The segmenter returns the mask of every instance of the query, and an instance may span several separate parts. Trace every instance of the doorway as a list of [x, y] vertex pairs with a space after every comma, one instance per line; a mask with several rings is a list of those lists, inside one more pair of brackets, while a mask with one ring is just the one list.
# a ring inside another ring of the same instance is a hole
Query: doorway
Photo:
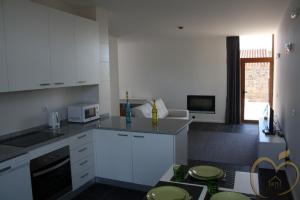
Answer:
[[268, 103], [272, 107], [273, 99], [273, 79], [274, 47], [274, 35], [250, 35], [246, 36], [241, 36], [240, 50], [241, 75], [240, 73], [241, 79], [241, 122], [252, 122], [257, 123], [259, 119], [263, 116], [263, 112], [265, 108]]
[[257, 122], [262, 115], [266, 105], [270, 104], [272, 107], [273, 91], [273, 58], [242, 58], [241, 61], [241, 108], [242, 106], [241, 113], [243, 122]]

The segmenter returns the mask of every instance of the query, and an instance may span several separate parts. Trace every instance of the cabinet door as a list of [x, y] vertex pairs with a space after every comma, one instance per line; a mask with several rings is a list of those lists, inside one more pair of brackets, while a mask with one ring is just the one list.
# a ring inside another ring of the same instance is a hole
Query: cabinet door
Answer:
[[170, 167], [174, 162], [174, 144], [173, 146], [174, 141], [173, 136], [165, 135], [143, 134], [133, 134], [132, 141], [133, 163], [133, 178], [134, 183], [139, 184], [153, 186], [158, 182], [163, 175]]
[[129, 134], [125, 132], [120, 132], [99, 130], [95, 130], [94, 135], [94, 148], [95, 156], [96, 176], [99, 177], [116, 180], [128, 182], [132, 182], [132, 164], [131, 143], [131, 139]]
[[100, 76], [99, 73], [99, 43], [98, 24], [94, 21], [86, 19], [80, 17], [76, 17], [76, 29], [75, 33], [77, 66], [78, 78], [78, 84], [95, 84], [99, 83]]
[[8, 90], [7, 70], [6, 66], [5, 55], [5, 47], [4, 34], [3, 17], [2, 1], [0, 0], [0, 92], [4, 92]]
[[52, 79], [55, 86], [69, 86], [76, 85], [77, 81], [76, 67], [75, 46], [75, 16], [67, 13], [62, 12], [57, 10], [51, 9], [50, 12], [50, 47]]
[[8, 77], [10, 90], [16, 90], [37, 89], [49, 86], [51, 82], [50, 71], [49, 35], [49, 20], [48, 9], [45, 7], [27, 0], [3, 0], [5, 29], [7, 60]]

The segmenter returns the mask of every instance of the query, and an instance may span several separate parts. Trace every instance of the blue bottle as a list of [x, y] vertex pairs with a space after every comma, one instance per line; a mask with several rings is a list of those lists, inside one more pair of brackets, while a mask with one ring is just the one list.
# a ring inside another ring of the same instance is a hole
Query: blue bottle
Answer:
[[128, 97], [128, 91], [126, 91], [126, 123], [131, 123], [131, 109]]

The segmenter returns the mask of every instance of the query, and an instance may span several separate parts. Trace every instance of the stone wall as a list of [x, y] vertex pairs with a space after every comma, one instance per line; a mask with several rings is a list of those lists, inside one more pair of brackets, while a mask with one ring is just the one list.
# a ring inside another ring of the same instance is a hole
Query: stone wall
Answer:
[[247, 92], [245, 96], [246, 99], [250, 102], [268, 102], [269, 100], [269, 67], [270, 69], [269, 63], [246, 63], [245, 70], [245, 87]]

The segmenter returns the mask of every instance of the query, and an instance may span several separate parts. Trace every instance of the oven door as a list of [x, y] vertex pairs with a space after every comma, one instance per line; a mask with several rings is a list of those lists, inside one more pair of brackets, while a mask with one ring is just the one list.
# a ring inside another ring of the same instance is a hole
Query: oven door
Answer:
[[84, 122], [86, 122], [99, 118], [99, 107], [97, 106], [93, 106], [89, 107], [86, 107], [84, 110]]
[[56, 162], [51, 164], [44, 168], [37, 171], [32, 172], [31, 171], [33, 196], [34, 200], [38, 200], [45, 199], [49, 200], [56, 199], [66, 193], [72, 190], [71, 168], [70, 167], [70, 158], [68, 157], [64, 157], [66, 158], [61, 159]]

